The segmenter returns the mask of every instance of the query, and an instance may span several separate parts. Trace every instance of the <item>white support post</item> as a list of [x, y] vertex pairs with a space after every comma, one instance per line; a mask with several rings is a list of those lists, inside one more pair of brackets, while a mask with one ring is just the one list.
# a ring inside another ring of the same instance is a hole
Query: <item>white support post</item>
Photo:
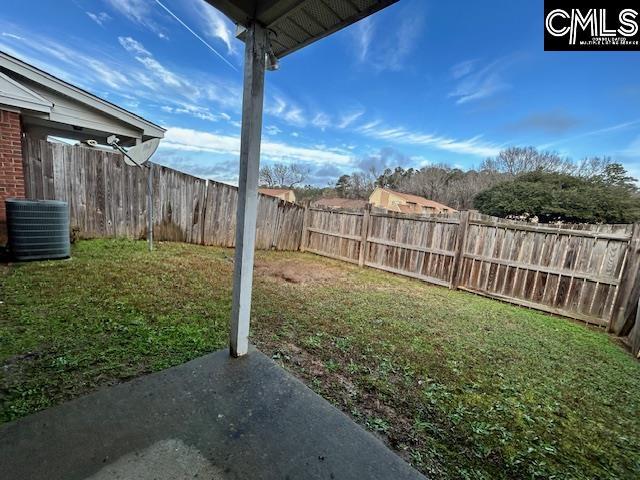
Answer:
[[233, 357], [245, 355], [248, 351], [248, 343], [251, 303], [258, 197], [258, 185], [264, 89], [265, 57], [267, 41], [267, 33], [260, 25], [253, 23], [247, 30], [245, 41], [244, 76], [239, 181], [233, 285], [232, 312], [230, 334], [230, 352]]

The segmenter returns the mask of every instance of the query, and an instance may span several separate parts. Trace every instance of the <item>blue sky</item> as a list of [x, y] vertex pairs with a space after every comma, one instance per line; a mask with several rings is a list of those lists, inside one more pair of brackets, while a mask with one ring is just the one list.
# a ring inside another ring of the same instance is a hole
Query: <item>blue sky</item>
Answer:
[[[466, 169], [479, 165], [484, 158], [512, 145], [532, 145], [576, 158], [604, 154], [621, 162], [635, 175], [640, 177], [640, 52], [543, 52], [543, 2], [506, 0], [442, 2], [431, 0], [401, 0], [396, 5], [282, 60], [280, 71], [267, 73], [262, 162], [302, 163], [311, 169], [310, 183], [325, 185], [342, 173], [372, 166], [379, 170], [388, 166], [419, 167], [432, 163], [445, 163]], [[154, 0], [4, 0], [0, 25], [0, 48], [168, 128], [168, 132], [154, 160], [194, 174], [233, 183], [237, 177], [239, 145], [243, 44], [234, 38], [234, 25], [201, 0], [161, 0], [163, 4], [207, 44], [199, 40]]]

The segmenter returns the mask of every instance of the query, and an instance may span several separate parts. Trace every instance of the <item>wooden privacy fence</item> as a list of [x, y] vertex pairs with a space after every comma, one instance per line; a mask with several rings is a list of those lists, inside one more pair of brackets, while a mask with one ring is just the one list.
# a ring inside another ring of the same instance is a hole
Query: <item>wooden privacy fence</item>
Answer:
[[[633, 331], [640, 288], [640, 228], [636, 225], [536, 225], [463, 212], [447, 216], [412, 216], [381, 211], [347, 212], [302, 207], [260, 194], [256, 245], [258, 249], [302, 250], [423, 280], [435, 284], [464, 290], [599, 325], [608, 325], [610, 330], [623, 337]], [[71, 221], [83, 237], [118, 237], [141, 238], [146, 235], [147, 202], [146, 189], [147, 175], [152, 174], [154, 222], [154, 234], [157, 239], [230, 247], [234, 246], [237, 199], [237, 187], [195, 177], [156, 164], [144, 169], [126, 166], [119, 153], [26, 139], [23, 148], [27, 198], [64, 200], [69, 203]]]
[[640, 236], [638, 225], [534, 225], [464, 212], [446, 217], [422, 217], [366, 211], [362, 213], [344, 212], [310, 208], [306, 211], [301, 250], [424, 280], [431, 283], [460, 289], [600, 325], [609, 325], [610, 321], [624, 315], [633, 299], [640, 254], [637, 246]]
[[[190, 243], [233, 247], [235, 242], [237, 187], [195, 177], [151, 162], [149, 168], [130, 167], [125, 164], [120, 153], [25, 138], [23, 145], [26, 198], [63, 200], [69, 202], [71, 226], [79, 228], [81, 236], [86, 238], [107, 237], [142, 238], [146, 236], [147, 202], [147, 175], [152, 174], [153, 198], [154, 238], [161, 240], [182, 241]], [[296, 205], [260, 194], [256, 244], [258, 249], [299, 250], [304, 210]]]

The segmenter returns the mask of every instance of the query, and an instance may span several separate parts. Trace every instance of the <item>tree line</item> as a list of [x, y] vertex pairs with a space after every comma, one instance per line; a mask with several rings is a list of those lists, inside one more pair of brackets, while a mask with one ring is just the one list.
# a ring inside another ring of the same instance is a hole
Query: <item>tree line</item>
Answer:
[[[278, 171], [289, 170], [288, 175], [281, 175], [275, 183], [295, 189], [299, 200], [311, 200], [323, 196], [338, 196], [346, 198], [367, 199], [376, 186], [421, 196], [445, 204], [458, 210], [476, 209], [485, 214], [501, 217], [553, 222], [558, 221], [584, 223], [630, 223], [640, 220], [640, 192], [635, 179], [630, 176], [622, 165], [606, 157], [590, 157], [578, 162], [549, 151], [540, 151], [533, 147], [510, 147], [493, 157], [485, 159], [479, 168], [465, 171], [445, 164], [428, 165], [419, 169], [396, 167], [377, 172], [372, 168], [365, 171], [360, 170], [340, 176], [334, 185], [326, 187], [301, 186], [310, 173], [295, 165], [277, 166]], [[261, 173], [261, 182], [273, 185], [275, 167], [265, 167]]]

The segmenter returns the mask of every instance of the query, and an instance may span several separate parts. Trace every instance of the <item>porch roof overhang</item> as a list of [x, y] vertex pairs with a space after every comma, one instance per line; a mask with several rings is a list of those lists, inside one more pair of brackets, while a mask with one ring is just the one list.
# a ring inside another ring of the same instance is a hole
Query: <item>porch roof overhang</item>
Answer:
[[237, 24], [246, 27], [254, 20], [269, 31], [272, 50], [277, 58], [281, 58], [314, 42], [354, 23], [398, 1], [399, 0], [207, 0], [207, 2], [222, 12]]
[[38, 137], [57, 136], [79, 140], [94, 139], [100, 143], [106, 143], [106, 137], [114, 134], [119, 137], [123, 146], [129, 146], [153, 138], [163, 138], [165, 129], [139, 116], [67, 82], [45, 72], [4, 52], [0, 52], [0, 108], [21, 112], [23, 128], [26, 132]]

